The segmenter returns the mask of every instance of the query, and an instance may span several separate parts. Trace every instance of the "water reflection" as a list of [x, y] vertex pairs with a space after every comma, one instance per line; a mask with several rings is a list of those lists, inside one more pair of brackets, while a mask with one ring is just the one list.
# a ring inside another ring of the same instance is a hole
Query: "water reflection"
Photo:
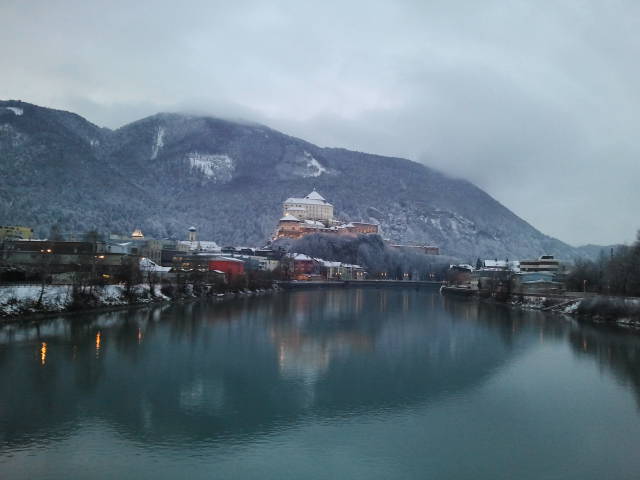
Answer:
[[95, 339], [95, 352], [96, 358], [99, 358], [100, 353], [101, 337], [101, 333], [99, 330], [96, 334]]
[[640, 343], [636, 334], [616, 329], [608, 329], [604, 327], [585, 326], [579, 329], [572, 330], [568, 336], [568, 340], [578, 358], [583, 358], [589, 361], [595, 360], [600, 367], [611, 372], [617, 377], [621, 384], [630, 386], [635, 393], [637, 403], [640, 408]]
[[47, 343], [46, 342], [42, 342], [41, 344], [40, 353], [40, 358], [41, 364], [43, 367], [46, 363], [47, 345]]
[[[72, 317], [25, 328], [11, 327], [0, 331], [0, 382], [4, 387], [0, 403], [0, 441], [3, 449], [43, 442], [75, 433], [86, 420], [107, 422], [123, 436], [149, 445], [168, 444], [187, 449], [197, 442], [229, 444], [290, 427], [310, 417], [338, 418], [380, 411], [403, 411], [475, 388], [491, 379], [506, 365], [536, 346], [550, 342], [567, 342], [577, 354], [610, 369], [623, 382], [640, 392], [638, 364], [640, 345], [635, 337], [581, 327], [539, 313], [514, 311], [501, 307], [444, 299], [433, 292], [417, 290], [365, 289], [306, 292], [218, 303], [194, 303]], [[39, 350], [38, 362], [33, 361], [34, 347]]]

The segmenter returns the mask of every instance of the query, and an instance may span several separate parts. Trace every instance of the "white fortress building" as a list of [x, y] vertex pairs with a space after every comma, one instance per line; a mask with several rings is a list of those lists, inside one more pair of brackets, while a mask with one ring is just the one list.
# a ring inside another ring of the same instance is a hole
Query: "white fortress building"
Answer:
[[378, 234], [378, 225], [364, 222], [350, 222], [346, 223], [334, 218], [334, 206], [329, 203], [315, 190], [303, 198], [291, 197], [283, 201], [283, 217], [279, 220], [277, 229], [274, 235], [273, 240], [284, 237], [296, 239], [312, 233], [326, 233], [342, 235]]
[[333, 205], [329, 203], [314, 189], [312, 192], [303, 198], [298, 198], [292, 197], [287, 199], [283, 204], [283, 217], [290, 216], [294, 217], [299, 220], [308, 220], [321, 221], [330, 224], [333, 220]]

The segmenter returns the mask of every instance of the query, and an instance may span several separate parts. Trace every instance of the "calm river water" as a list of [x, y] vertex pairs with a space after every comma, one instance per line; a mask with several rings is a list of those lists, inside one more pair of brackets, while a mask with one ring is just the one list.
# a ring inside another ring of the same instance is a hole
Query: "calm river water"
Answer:
[[0, 328], [0, 479], [425, 479], [640, 479], [640, 335], [583, 326], [544, 314], [445, 299], [429, 289], [367, 289], [306, 291], [215, 303], [202, 302], [62, 318], [27, 327]]

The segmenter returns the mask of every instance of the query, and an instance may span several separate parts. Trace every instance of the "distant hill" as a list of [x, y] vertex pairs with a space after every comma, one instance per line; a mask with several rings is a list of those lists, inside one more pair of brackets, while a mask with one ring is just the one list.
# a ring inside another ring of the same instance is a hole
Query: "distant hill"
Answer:
[[577, 247], [576, 248], [579, 256], [586, 258], [595, 259], [602, 255], [609, 256], [611, 252], [617, 250], [622, 244], [606, 245], [597, 245], [589, 244]]
[[161, 113], [113, 130], [100, 128], [77, 115], [17, 101], [0, 101], [0, 224], [21, 224], [34, 226], [40, 235], [46, 235], [55, 222], [65, 231], [97, 230], [127, 233], [139, 226], [146, 235], [184, 238], [187, 226], [198, 226], [201, 238], [216, 240], [219, 244], [260, 245], [269, 239], [281, 214], [281, 203], [286, 197], [307, 195], [314, 187], [335, 206], [336, 215], [345, 219], [379, 223], [383, 237], [395, 242], [439, 245], [444, 253], [472, 260], [477, 257], [522, 258], [552, 253], [564, 259], [585, 255], [593, 249], [581, 251], [537, 230], [470, 182], [450, 177], [416, 162], [335, 148], [322, 148], [258, 124], [234, 122], [211, 117]]

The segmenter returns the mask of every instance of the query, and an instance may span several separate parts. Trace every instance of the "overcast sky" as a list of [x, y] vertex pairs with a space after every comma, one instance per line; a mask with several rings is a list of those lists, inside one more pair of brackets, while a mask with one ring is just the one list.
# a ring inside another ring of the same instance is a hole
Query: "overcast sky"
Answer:
[[254, 120], [324, 146], [336, 146], [413, 159], [475, 183], [540, 230], [572, 244], [631, 242], [640, 222], [640, 1], [627, 1], [388, 1], [173, 1], [0, 0], [0, 99], [15, 99], [75, 111], [100, 126], [116, 127], [158, 111], [193, 111]]

